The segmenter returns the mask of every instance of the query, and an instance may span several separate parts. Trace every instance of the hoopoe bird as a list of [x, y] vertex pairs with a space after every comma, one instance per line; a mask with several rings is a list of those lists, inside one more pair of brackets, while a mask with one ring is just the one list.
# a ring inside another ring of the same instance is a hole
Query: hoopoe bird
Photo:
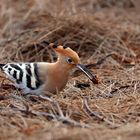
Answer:
[[91, 73], [84, 65], [80, 64], [80, 59], [77, 53], [71, 49], [72, 48], [62, 46], [58, 46], [52, 43], [49, 44], [47, 41], [44, 41], [46, 45], [48, 45], [58, 54], [58, 58], [56, 62], [51, 63], [45, 62], [25, 63], [14, 63], [0, 64], [0, 66], [1, 70], [5, 73], [6, 77], [10, 79], [13, 83], [15, 87], [21, 89], [23, 94], [27, 94], [29, 93], [33, 94], [37, 94], [39, 95], [44, 93], [45, 92], [56, 93], [61, 90], [65, 87], [68, 80], [69, 74], [72, 69], [76, 67], [80, 69], [92, 82], [97, 84], [98, 82], [96, 75]]

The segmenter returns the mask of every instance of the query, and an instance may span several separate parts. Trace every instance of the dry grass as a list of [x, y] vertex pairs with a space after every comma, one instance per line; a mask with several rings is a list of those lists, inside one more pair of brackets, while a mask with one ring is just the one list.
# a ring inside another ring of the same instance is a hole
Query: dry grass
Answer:
[[[82, 63], [86, 64], [91, 69], [97, 73], [100, 80], [99, 85], [93, 85], [85, 76], [76, 71], [71, 77], [64, 91], [57, 95], [53, 95], [51, 99], [41, 97], [31, 96], [23, 97], [19, 91], [11, 89], [0, 89], [0, 139], [58, 139], [99, 139], [103, 140], [114, 139], [133, 139], [137, 140], [140, 136], [140, 83], [139, 79], [140, 77], [140, 26], [139, 22], [140, 18], [139, 13], [139, 0], [125, 0], [121, 1], [109, 0], [104, 1], [88, 0], [77, 1], [51, 0], [2, 0], [0, 4], [0, 59], [1, 63], [7, 62], [30, 61], [54, 61], [56, 58], [53, 52], [46, 46], [42, 45], [38, 45], [41, 41], [46, 40], [56, 43], [69, 46], [80, 54]], [[9, 83], [1, 73], [1, 83]], [[85, 83], [89, 86], [84, 88], [79, 88], [79, 83]], [[95, 65], [96, 62], [102, 62]]]

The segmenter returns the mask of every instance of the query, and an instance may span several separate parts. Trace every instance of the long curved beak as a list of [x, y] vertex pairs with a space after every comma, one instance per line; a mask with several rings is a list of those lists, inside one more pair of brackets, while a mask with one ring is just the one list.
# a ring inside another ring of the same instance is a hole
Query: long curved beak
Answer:
[[99, 84], [98, 79], [96, 75], [91, 73], [90, 70], [85, 67], [85, 66], [81, 64], [77, 64], [76, 67], [80, 69], [94, 84], [98, 84], [98, 82]]

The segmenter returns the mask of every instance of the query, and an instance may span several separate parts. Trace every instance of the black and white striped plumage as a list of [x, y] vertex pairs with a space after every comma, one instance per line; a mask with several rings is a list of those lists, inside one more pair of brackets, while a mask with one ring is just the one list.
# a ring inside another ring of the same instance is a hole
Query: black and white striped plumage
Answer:
[[38, 64], [36, 63], [10, 63], [6, 64], [0, 64], [0, 66], [3, 72], [6, 74], [7, 78], [8, 78], [15, 83], [16, 84], [14, 84], [17, 88], [22, 89], [23, 93], [34, 93], [38, 92], [39, 89], [41, 89], [41, 87], [43, 84], [43, 82], [39, 79], [38, 72]]

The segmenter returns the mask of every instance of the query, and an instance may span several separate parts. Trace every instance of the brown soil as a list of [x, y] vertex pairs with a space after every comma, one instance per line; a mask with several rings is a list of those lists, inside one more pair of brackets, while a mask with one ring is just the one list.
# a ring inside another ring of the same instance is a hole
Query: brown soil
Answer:
[[[44, 45], [38, 45], [41, 41], [46, 40], [57, 44], [66, 45], [78, 52], [82, 63], [98, 75], [100, 83], [95, 85], [90, 81], [83, 74], [76, 71], [72, 74], [66, 87], [62, 92], [56, 95], [52, 95], [52, 101], [35, 96], [23, 96], [20, 91], [7, 87], [3, 87], [2, 83], [6, 84], [9, 83], [1, 72], [0, 105], [0, 139], [28, 139], [69, 140], [73, 139], [80, 140], [91, 140], [95, 139], [106, 140], [138, 140], [140, 137], [140, 54], [140, 17], [139, 0], [84, 0], [80, 1], [68, 0], [70, 1], [60, 0], [0, 0], [0, 63], [12, 62], [53, 61], [56, 59], [54, 52]], [[81, 87], [82, 83], [85, 87]]]

